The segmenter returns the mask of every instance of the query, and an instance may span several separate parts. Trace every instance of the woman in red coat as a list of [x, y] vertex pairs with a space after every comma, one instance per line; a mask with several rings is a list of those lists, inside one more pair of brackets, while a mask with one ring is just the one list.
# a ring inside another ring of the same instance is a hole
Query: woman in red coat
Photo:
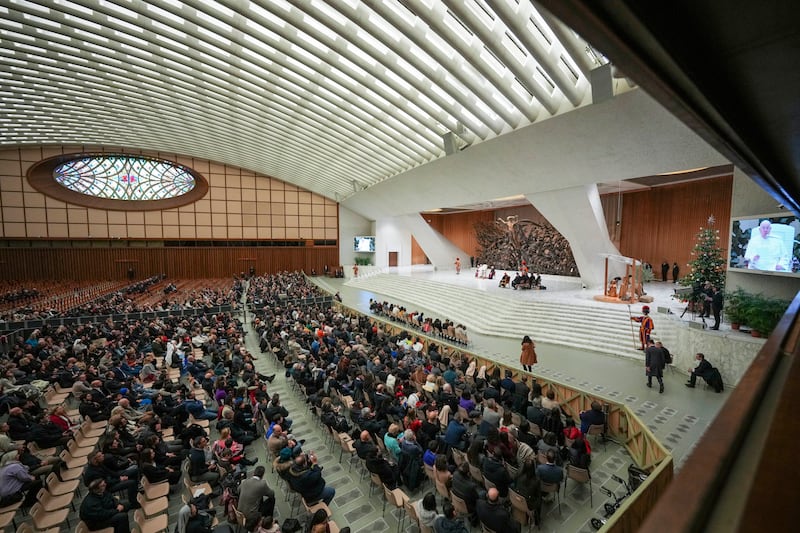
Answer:
[[537, 356], [535, 350], [535, 344], [527, 334], [523, 339], [521, 344], [522, 348], [520, 358], [520, 362], [525, 371], [531, 372], [533, 365], [537, 364]]

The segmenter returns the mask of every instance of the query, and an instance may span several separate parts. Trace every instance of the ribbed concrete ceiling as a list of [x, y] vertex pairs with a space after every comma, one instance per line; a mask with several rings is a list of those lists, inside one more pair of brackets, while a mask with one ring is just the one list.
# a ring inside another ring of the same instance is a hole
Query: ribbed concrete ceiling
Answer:
[[486, 140], [590, 102], [589, 70], [607, 61], [556, 19], [526, 0], [376, 1], [331, 0], [262, 1], [10, 0], [0, 3], [0, 145], [56, 143], [102, 144], [172, 152], [233, 164], [281, 179], [338, 200], [394, 175], [444, 155], [442, 137], [453, 131], [457, 147]]

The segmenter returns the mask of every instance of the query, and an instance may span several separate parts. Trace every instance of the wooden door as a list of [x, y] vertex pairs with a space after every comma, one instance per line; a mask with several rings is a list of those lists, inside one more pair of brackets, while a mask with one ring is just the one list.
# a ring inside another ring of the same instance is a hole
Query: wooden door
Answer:
[[398, 252], [394, 251], [390, 251], [389, 253], [388, 251], [388, 266], [393, 267], [394, 267], [398, 266]]

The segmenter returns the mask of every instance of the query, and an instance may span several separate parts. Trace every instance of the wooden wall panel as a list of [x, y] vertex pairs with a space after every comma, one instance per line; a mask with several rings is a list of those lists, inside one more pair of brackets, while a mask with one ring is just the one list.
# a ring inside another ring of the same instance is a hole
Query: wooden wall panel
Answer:
[[212, 248], [144, 248], [24, 249], [0, 248], [0, 280], [35, 280], [39, 279], [62, 280], [93, 280], [126, 279], [129, 265], [133, 267], [139, 280], [162, 272], [173, 278], [186, 278], [225, 277], [249, 271], [250, 266], [255, 267], [257, 274], [272, 273], [284, 270], [298, 270], [322, 272], [326, 264], [332, 269], [338, 265], [338, 247], [216, 247]]
[[[440, 233], [451, 242], [466, 252], [467, 256], [473, 255], [477, 255], [478, 245], [474, 228], [475, 223], [481, 221], [491, 221], [495, 219], [493, 210], [479, 211], [448, 214], [437, 214], [423, 213], [422, 215], [429, 224], [433, 228]], [[462, 258], [462, 264], [468, 265], [468, 256], [465, 261]]]
[[708, 227], [708, 218], [713, 215], [716, 221], [713, 227], [719, 230], [719, 245], [725, 254], [729, 242], [730, 216], [733, 176], [727, 176], [707, 180], [688, 182], [641, 191], [624, 193], [620, 233], [620, 253], [652, 264], [657, 278], [660, 279], [660, 265], [665, 258], [670, 264], [677, 262], [683, 275], [687, 274], [696, 235], [701, 227]]
[[412, 235], [411, 239], [412, 261], [412, 265], [421, 265], [428, 264], [428, 258], [423, 249]]

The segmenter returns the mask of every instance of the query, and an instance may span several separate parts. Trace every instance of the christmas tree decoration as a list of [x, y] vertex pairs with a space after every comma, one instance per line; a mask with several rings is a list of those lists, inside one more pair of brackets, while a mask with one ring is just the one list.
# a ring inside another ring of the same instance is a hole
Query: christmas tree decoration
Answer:
[[[717, 245], [719, 231], [710, 227], [705, 228], [701, 227], [696, 237], [696, 241], [692, 253], [693, 258], [688, 264], [690, 271], [686, 276], [680, 279], [680, 284], [684, 286], [699, 287], [707, 281], [717, 288], [723, 289], [725, 281], [725, 262], [722, 249]], [[709, 226], [713, 226], [716, 218], [712, 215], [708, 219]]]

